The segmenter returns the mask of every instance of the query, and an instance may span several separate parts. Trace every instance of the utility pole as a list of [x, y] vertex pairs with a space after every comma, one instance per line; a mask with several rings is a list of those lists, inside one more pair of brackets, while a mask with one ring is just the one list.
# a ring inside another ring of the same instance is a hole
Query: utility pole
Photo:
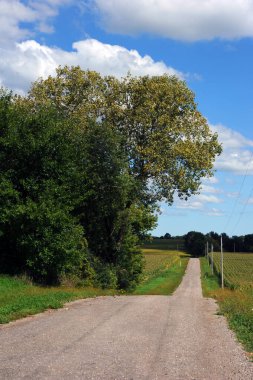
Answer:
[[221, 286], [223, 290], [224, 286], [224, 280], [223, 265], [223, 248], [222, 233], [221, 235]]
[[213, 255], [213, 243], [211, 246], [211, 270], [212, 276], [214, 274], [214, 270]]

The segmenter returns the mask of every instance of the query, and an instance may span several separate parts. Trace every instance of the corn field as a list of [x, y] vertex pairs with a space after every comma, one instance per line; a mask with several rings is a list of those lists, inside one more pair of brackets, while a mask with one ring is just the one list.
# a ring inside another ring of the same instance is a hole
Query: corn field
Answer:
[[[223, 255], [223, 261], [224, 281], [226, 286], [231, 287], [253, 287], [253, 253], [229, 253], [225, 252]], [[221, 271], [221, 254], [217, 252], [213, 253], [214, 269], [216, 273], [220, 275]], [[212, 255], [210, 252], [209, 257], [209, 263], [212, 259]]]

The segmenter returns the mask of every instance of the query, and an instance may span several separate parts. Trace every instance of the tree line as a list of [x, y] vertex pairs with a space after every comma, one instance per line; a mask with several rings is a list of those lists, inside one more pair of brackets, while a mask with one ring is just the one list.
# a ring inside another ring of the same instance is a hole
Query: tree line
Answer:
[[165, 235], [160, 236], [160, 239], [165, 239], [176, 240], [180, 239], [184, 244], [185, 248], [191, 255], [196, 256], [201, 256], [205, 255], [206, 251], [206, 245], [208, 242], [209, 250], [213, 247], [214, 252], [219, 252], [221, 249], [221, 236], [222, 238], [222, 242], [223, 250], [229, 252], [253, 252], [253, 234], [248, 234], [240, 236], [234, 236], [230, 237], [225, 233], [219, 234], [212, 231], [206, 234], [199, 232], [191, 231], [186, 234], [181, 236], [173, 236], [169, 233], [165, 233]]
[[32, 84], [27, 96], [18, 96], [3, 88], [0, 93], [0, 272], [12, 274], [25, 273], [37, 282], [48, 284], [58, 283], [69, 277], [78, 283], [131, 289], [139, 282], [144, 260], [138, 246], [156, 224], [159, 200], [164, 200], [171, 205], [175, 191], [184, 200], [198, 191], [202, 178], [213, 174], [213, 162], [221, 150], [217, 135], [211, 132], [205, 119], [198, 111], [193, 94], [182, 80], [166, 75], [155, 77], [133, 77], [129, 75], [119, 80], [113, 77], [103, 77], [96, 72], [84, 71], [79, 67], [59, 67], [54, 77], [40, 79]]

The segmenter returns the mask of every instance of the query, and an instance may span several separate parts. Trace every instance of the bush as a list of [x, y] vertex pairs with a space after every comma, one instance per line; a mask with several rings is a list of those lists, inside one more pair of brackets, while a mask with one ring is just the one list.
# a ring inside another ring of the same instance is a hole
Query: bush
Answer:
[[15, 273], [25, 272], [36, 281], [50, 284], [59, 282], [60, 278], [64, 275], [66, 276], [74, 274], [81, 278], [89, 276], [89, 266], [87, 256], [87, 244], [84, 238], [83, 230], [81, 226], [76, 224], [75, 219], [68, 214], [64, 208], [53, 204], [51, 200], [45, 200], [40, 203], [36, 203], [29, 200], [23, 205], [19, 207], [13, 219], [10, 219], [5, 228], [4, 240], [12, 241], [11, 247], [7, 248], [5, 243], [5, 253], [1, 249], [2, 264], [5, 269], [12, 268]]

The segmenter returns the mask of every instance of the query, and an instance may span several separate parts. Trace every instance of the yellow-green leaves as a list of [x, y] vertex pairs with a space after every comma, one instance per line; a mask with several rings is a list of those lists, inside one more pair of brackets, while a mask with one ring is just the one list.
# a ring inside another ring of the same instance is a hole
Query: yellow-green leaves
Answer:
[[30, 92], [30, 97], [34, 103], [48, 102], [53, 103], [62, 114], [77, 118], [81, 128], [85, 129], [91, 120], [98, 122], [106, 122], [106, 127], [111, 128], [121, 134], [123, 138], [123, 144], [122, 149], [126, 150], [129, 162], [129, 172], [145, 184], [150, 180], [155, 186], [155, 192], [152, 196], [157, 199], [164, 197], [170, 202], [172, 193], [177, 190], [180, 196], [188, 196], [197, 191], [201, 178], [212, 175], [215, 157], [221, 153], [221, 148], [217, 135], [211, 132], [206, 120], [197, 109], [193, 93], [184, 82], [175, 77], [166, 75], [150, 77], [134, 77], [128, 75], [120, 80], [113, 77], [103, 77], [94, 71], [84, 71], [77, 67], [59, 67], [56, 76], [35, 82]]

